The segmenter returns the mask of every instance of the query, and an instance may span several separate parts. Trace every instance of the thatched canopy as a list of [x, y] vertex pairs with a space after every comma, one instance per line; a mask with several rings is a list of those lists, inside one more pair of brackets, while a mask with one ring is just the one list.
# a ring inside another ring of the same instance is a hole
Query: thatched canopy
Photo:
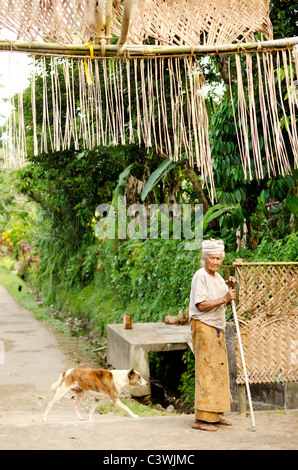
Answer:
[[[71, 142], [89, 148], [99, 145], [113, 145], [137, 142], [149, 148], [153, 146], [176, 160], [187, 157], [191, 165], [196, 164], [213, 200], [214, 194], [212, 159], [208, 134], [209, 125], [204, 96], [204, 80], [197, 58], [201, 54], [216, 54], [232, 52], [236, 57], [237, 106], [233, 107], [235, 125], [245, 178], [263, 178], [264, 162], [270, 175], [291, 173], [291, 159], [298, 168], [297, 103], [296, 83], [298, 65], [297, 38], [284, 39], [277, 44], [273, 39], [273, 30], [269, 17], [269, 0], [30, 0], [0, 0], [0, 36], [4, 37], [7, 29], [16, 33], [18, 41], [0, 41], [0, 50], [20, 51], [33, 54], [32, 93], [32, 113], [34, 152], [60, 150], [69, 147]], [[24, 123], [22, 93], [11, 109], [18, 109], [18, 116], [11, 116], [7, 126], [8, 138], [4, 147], [10, 161], [19, 153], [26, 156], [26, 129]], [[43, 107], [42, 126], [37, 126], [35, 95], [35, 55], [41, 55], [43, 90]], [[79, 79], [79, 113], [76, 108], [74, 61], [78, 61]], [[67, 98], [67, 109], [61, 113], [60, 80], [64, 81]], [[285, 143], [281, 122], [286, 122], [285, 130], [288, 134], [292, 154], [290, 160]], [[51, 78], [47, 75], [45, 57], [50, 56]], [[58, 55], [64, 57], [63, 70], [56, 65]], [[231, 97], [235, 93], [229, 73]], [[263, 142], [263, 151], [260, 146], [260, 137]], [[126, 101], [122, 98], [126, 89]], [[48, 97], [49, 79], [51, 90]]]
[[262, 32], [267, 39], [272, 39], [272, 27], [269, 18], [269, 0], [149, 0], [30, 0], [1, 0], [0, 13], [0, 25], [17, 33], [19, 39], [26, 39], [30, 41], [35, 41], [39, 39], [50, 42], [67, 43], [84, 43], [92, 38], [96, 41], [103, 39], [109, 40], [111, 35], [118, 37], [122, 43], [135, 44], [141, 44], [149, 38], [155, 39], [158, 44], [169, 45], [184, 45], [194, 46], [200, 44], [221, 44], [251, 40], [253, 32]]

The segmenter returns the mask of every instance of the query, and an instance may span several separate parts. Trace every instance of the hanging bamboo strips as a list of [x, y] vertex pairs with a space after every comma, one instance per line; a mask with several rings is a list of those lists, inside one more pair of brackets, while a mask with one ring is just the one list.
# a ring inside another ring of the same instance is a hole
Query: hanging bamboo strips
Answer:
[[[207, 186], [211, 188], [211, 193], [214, 197], [210, 148], [208, 138], [208, 118], [202, 91], [204, 81], [194, 57], [181, 60], [176, 58], [129, 60], [122, 59], [84, 60], [65, 59], [61, 65], [56, 57], [47, 58], [41, 57], [39, 70], [42, 86], [42, 115], [38, 116], [36, 110], [36, 101], [37, 59], [33, 58], [33, 70], [31, 84], [33, 133], [33, 149], [34, 153], [69, 149], [71, 145], [91, 149], [98, 145], [124, 145], [128, 142], [143, 145], [148, 149], [154, 146], [177, 161], [184, 155], [193, 163], [195, 154], [195, 161]], [[22, 111], [19, 115], [20, 123], [20, 131], [10, 122], [8, 132], [11, 136], [22, 135], [22, 141], [25, 146], [24, 131], [24, 117]], [[78, 79], [73, 78], [78, 68]], [[87, 80], [87, 69], [90, 80]], [[15, 147], [11, 140], [11, 147]]]
[[[32, 149], [34, 153], [68, 149], [73, 145], [75, 149], [83, 148], [91, 149], [99, 145], [124, 145], [128, 143], [135, 143], [149, 148], [153, 147], [176, 161], [186, 157], [191, 165], [196, 165], [213, 201], [215, 195], [212, 168], [212, 159], [209, 140], [209, 126], [204, 94], [205, 81], [195, 55], [188, 57], [119, 58], [89, 59], [33, 57], [33, 68], [31, 84], [32, 108], [31, 120], [33, 124]], [[298, 168], [297, 103], [297, 51], [290, 49], [284, 51], [248, 53], [244, 55], [236, 54], [235, 59], [237, 85], [236, 100], [234, 87], [230, 86], [236, 131], [244, 174], [246, 178], [263, 178], [266, 170], [270, 176], [290, 174], [291, 167], [284, 134], [288, 134], [290, 147], [294, 158], [294, 167]], [[17, 103], [7, 123], [7, 139], [3, 141], [5, 158], [13, 163], [16, 153], [25, 158], [27, 150], [22, 94]], [[42, 110], [41, 117], [36, 110], [36, 81], [40, 78], [42, 85]]]
[[[236, 54], [235, 58], [236, 64], [237, 90], [237, 108], [234, 104], [235, 91], [230, 83], [230, 90], [237, 138], [245, 177], [249, 179], [263, 179], [265, 167], [269, 177], [279, 175], [291, 174], [290, 158], [293, 153], [294, 168], [298, 167], [297, 107], [297, 89], [295, 85], [298, 75], [296, 55], [298, 51], [290, 49], [286, 51], [264, 52], [254, 54], [246, 53], [246, 80], [244, 81], [240, 54]], [[290, 147], [287, 148], [284, 134], [288, 135]], [[257, 87], [254, 83], [254, 69], [257, 73]], [[263, 150], [267, 164], [264, 166], [262, 152]]]

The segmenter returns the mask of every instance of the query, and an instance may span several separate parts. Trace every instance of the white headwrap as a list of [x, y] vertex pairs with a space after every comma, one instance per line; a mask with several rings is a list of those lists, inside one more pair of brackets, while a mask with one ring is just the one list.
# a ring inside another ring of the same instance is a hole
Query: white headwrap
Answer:
[[223, 258], [224, 256], [224, 242], [221, 240], [209, 239], [211, 240], [204, 240], [202, 243], [202, 255], [215, 255], [220, 254]]

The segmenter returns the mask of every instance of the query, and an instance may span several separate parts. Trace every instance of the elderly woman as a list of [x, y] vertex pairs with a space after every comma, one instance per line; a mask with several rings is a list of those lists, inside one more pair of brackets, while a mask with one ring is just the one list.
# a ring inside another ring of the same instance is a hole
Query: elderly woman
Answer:
[[[211, 239], [202, 242], [202, 251], [204, 266], [195, 273], [192, 280], [190, 297], [189, 312], [192, 334], [192, 340], [195, 357], [195, 415], [196, 419], [192, 427], [198, 429], [209, 431], [217, 431], [215, 424], [230, 425], [230, 423], [219, 415], [230, 411], [231, 396], [229, 386], [229, 375], [225, 339], [225, 313], [226, 305], [236, 298], [235, 288], [230, 291], [223, 278], [217, 272], [224, 258], [224, 245], [222, 240], [215, 240]], [[229, 281], [236, 282], [234, 278], [230, 276]]]

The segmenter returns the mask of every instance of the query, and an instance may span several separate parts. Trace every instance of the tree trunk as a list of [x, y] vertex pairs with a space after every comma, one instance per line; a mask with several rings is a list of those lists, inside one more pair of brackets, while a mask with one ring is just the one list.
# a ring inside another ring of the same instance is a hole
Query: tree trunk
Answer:
[[203, 213], [205, 214], [208, 210], [209, 209], [209, 205], [206, 197], [204, 194], [203, 190], [195, 172], [193, 168], [188, 165], [190, 164], [186, 164], [184, 167], [185, 174], [186, 174], [192, 185], [195, 192], [198, 197], [199, 201], [203, 206]]
[[253, 228], [251, 223], [250, 220], [247, 220], [246, 222], [247, 226], [248, 246], [249, 244], [248, 248], [252, 251], [256, 249], [258, 245], [258, 242], [252, 232], [253, 232]]
[[225, 83], [228, 85], [230, 84], [230, 80], [228, 68], [228, 60], [226, 56], [227, 55], [219, 54], [218, 57], [218, 61], [217, 59], [220, 74]]

